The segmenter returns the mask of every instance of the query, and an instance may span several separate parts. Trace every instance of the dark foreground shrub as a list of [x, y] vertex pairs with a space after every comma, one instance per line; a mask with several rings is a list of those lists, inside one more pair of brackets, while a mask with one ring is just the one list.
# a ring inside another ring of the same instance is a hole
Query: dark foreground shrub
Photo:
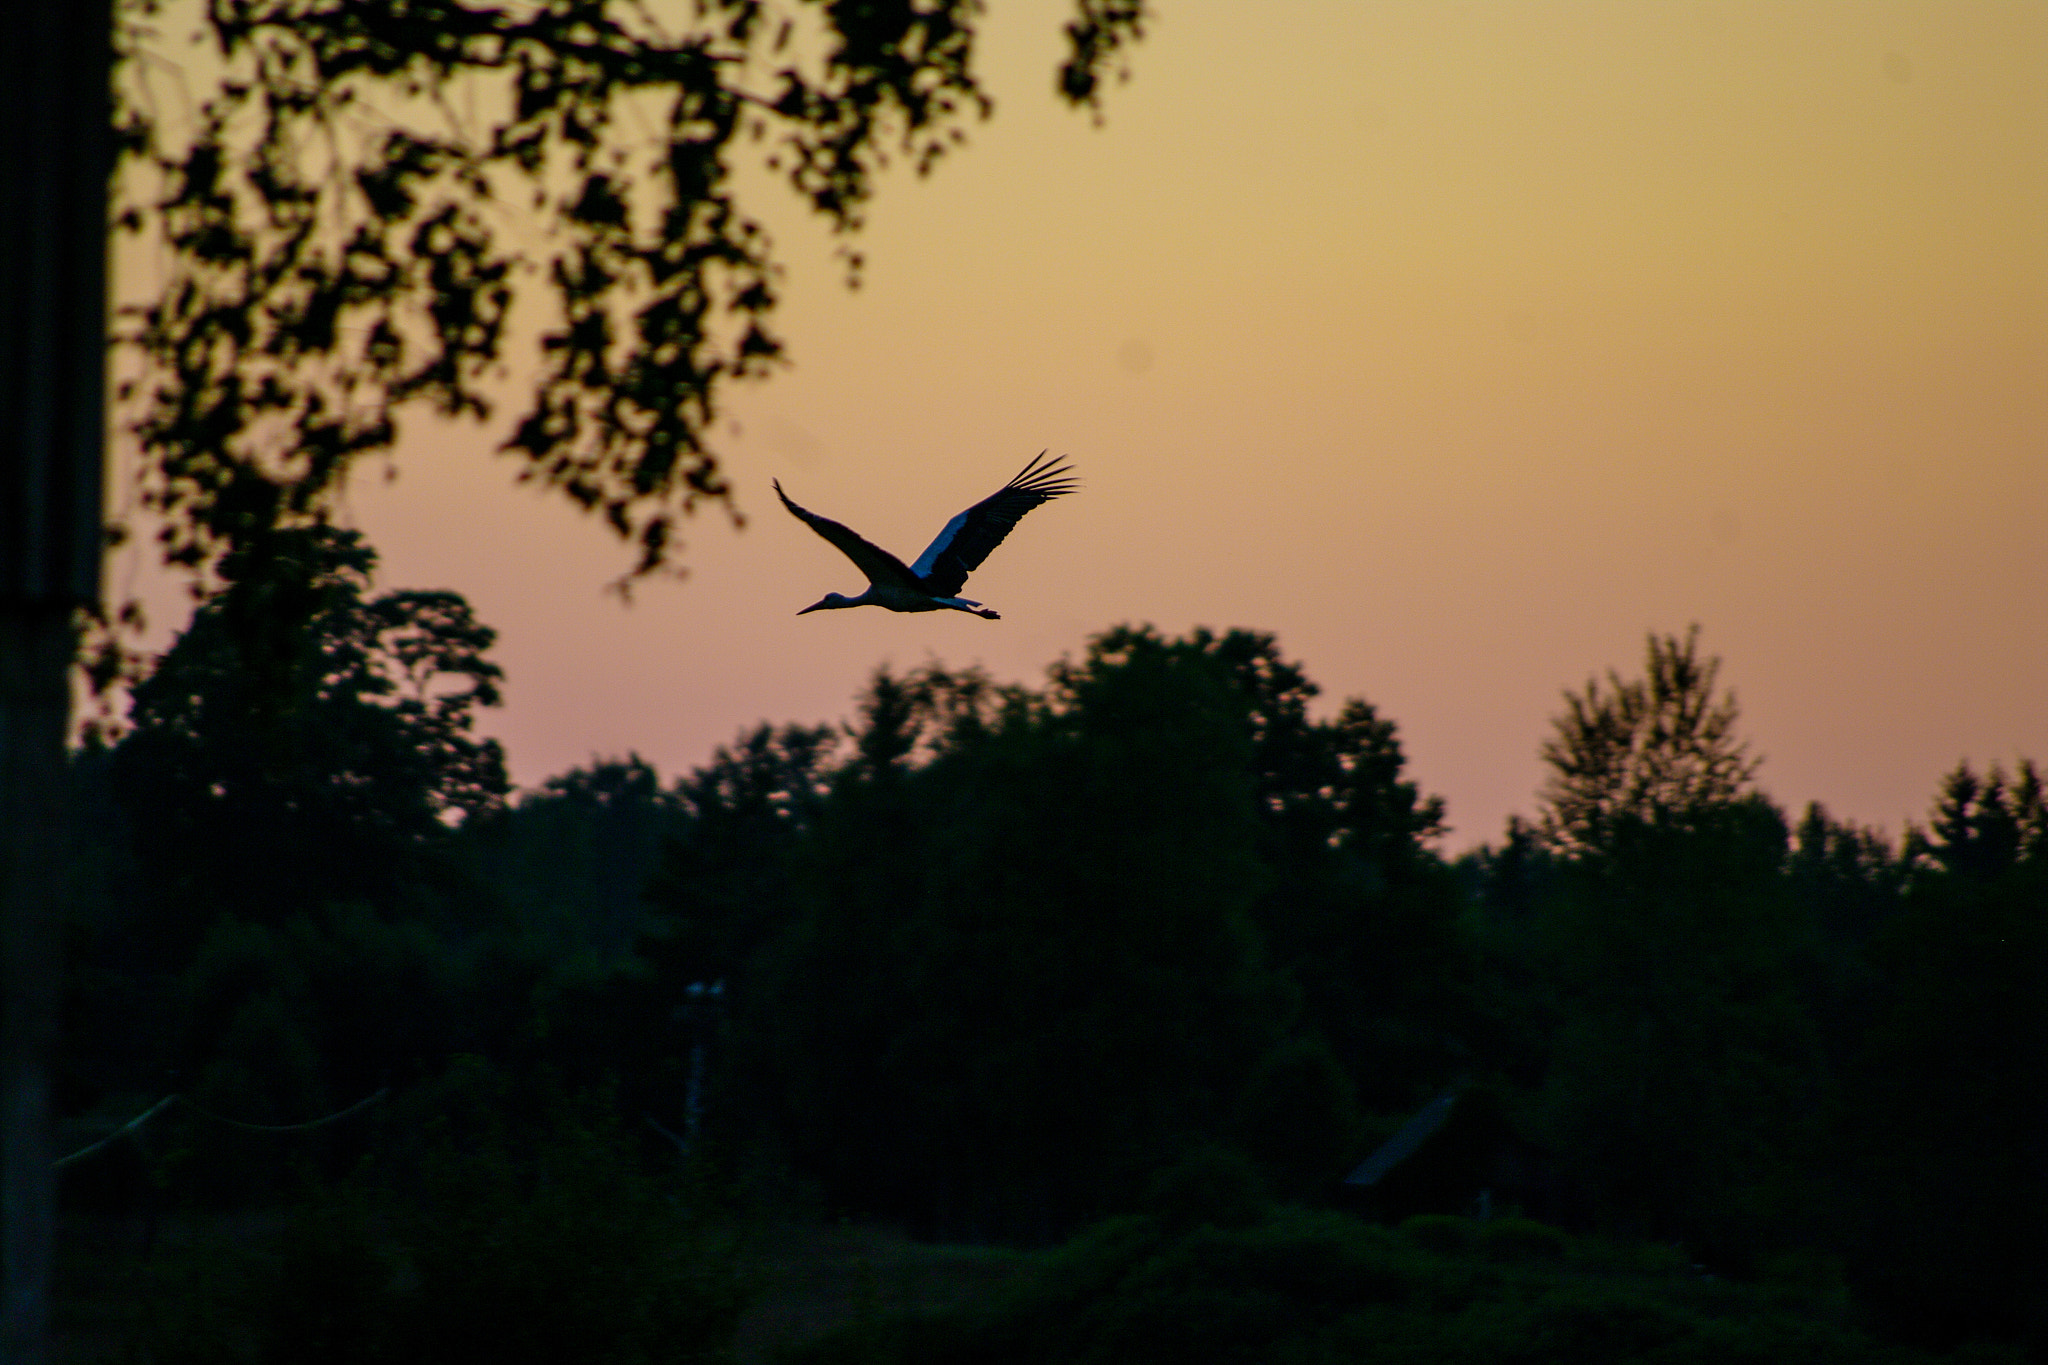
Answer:
[[376, 1361], [410, 1365], [474, 1359], [501, 1365], [678, 1365], [725, 1360], [746, 1295], [735, 1246], [704, 1217], [703, 1190], [681, 1171], [651, 1168], [628, 1132], [601, 1106], [561, 1104], [521, 1132], [493, 1123], [457, 1123], [430, 1135], [417, 1162], [405, 1171], [368, 1171], [291, 1209], [260, 1238], [187, 1247], [157, 1268], [138, 1359], [157, 1365], [318, 1365]]
[[1681, 1265], [1654, 1270], [1601, 1269], [1561, 1232], [1518, 1219], [1490, 1225], [1460, 1220], [1420, 1221], [1396, 1231], [1327, 1212], [1270, 1210], [1254, 1225], [1182, 1228], [1156, 1217], [1117, 1220], [1091, 1230], [1049, 1257], [1038, 1275], [981, 1310], [857, 1324], [785, 1355], [785, 1365], [1044, 1365], [1351, 1365], [1355, 1362], [1397, 1362], [1404, 1365], [1706, 1365], [1710, 1362], [1801, 1365], [1920, 1365], [1931, 1358], [1875, 1341], [1843, 1322], [1822, 1299], [1788, 1303], [1785, 1292], [1710, 1280]]
[[1561, 1263], [1568, 1255], [1570, 1239], [1560, 1230], [1527, 1218], [1505, 1217], [1481, 1225], [1479, 1241], [1489, 1259], [1514, 1262], [1536, 1261]]

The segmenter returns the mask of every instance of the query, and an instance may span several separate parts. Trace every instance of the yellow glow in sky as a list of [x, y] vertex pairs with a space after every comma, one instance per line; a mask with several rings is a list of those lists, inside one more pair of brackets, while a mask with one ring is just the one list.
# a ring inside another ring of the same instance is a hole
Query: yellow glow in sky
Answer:
[[[822, 231], [769, 181], [757, 200], [790, 266], [780, 324], [794, 364], [740, 397], [724, 449], [748, 527], [701, 519], [687, 542], [688, 581], [647, 585], [629, 609], [600, 590], [629, 560], [591, 521], [511, 485], [491, 431], [413, 422], [393, 485], [361, 480], [350, 513], [384, 553], [384, 586], [456, 587], [502, 632], [509, 706], [490, 721], [526, 784], [593, 757], [635, 750], [674, 774], [754, 722], [840, 718], [874, 665], [939, 659], [1025, 680], [1114, 622], [1269, 629], [1336, 701], [1363, 694], [1399, 724], [1416, 779], [1448, 799], [1454, 848], [1497, 837], [1509, 811], [1532, 811], [1540, 745], [1563, 688], [1640, 660], [1644, 634], [1698, 623], [1736, 691], [1771, 794], [1891, 829], [1923, 815], [1943, 770], [2048, 750], [2048, 7], [2033, 3], [1475, 4], [1165, 0], [1100, 129], [1052, 98], [1064, 0], [990, 0], [983, 54], [998, 113], [928, 179], [892, 174], [864, 233], [865, 285], [847, 292]], [[1086, 487], [1032, 515], [967, 588], [1005, 617], [794, 612], [827, 591], [862, 587], [850, 564], [775, 506], [768, 481], [906, 556], [1044, 447], [1071, 456]]]

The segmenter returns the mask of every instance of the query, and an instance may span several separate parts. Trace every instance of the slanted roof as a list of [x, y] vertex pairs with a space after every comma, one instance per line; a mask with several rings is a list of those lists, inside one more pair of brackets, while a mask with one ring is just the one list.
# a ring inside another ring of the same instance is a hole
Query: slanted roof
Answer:
[[1344, 1184], [1368, 1187], [1376, 1184], [1397, 1165], [1411, 1155], [1443, 1125], [1454, 1107], [1458, 1092], [1455, 1087], [1446, 1091], [1428, 1104], [1344, 1179]]

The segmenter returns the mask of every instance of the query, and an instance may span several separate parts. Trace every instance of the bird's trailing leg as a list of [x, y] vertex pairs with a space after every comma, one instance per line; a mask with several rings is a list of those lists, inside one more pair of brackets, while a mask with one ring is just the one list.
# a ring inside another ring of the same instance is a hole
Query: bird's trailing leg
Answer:
[[983, 607], [981, 603], [967, 599], [956, 597], [935, 597], [933, 601], [946, 607], [967, 612], [986, 619], [995, 620], [1001, 619], [997, 612]]

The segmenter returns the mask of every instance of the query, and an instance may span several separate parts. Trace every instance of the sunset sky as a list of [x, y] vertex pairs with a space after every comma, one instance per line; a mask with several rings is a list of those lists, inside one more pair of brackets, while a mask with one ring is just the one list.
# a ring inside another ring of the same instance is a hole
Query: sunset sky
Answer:
[[[989, 0], [981, 60], [997, 113], [927, 179], [891, 172], [862, 234], [866, 281], [849, 292], [827, 234], [765, 177], [750, 207], [771, 225], [788, 270], [779, 322], [792, 364], [736, 396], [720, 443], [746, 528], [711, 513], [688, 530], [685, 581], [647, 583], [628, 607], [604, 591], [630, 555], [563, 501], [513, 487], [493, 429], [413, 421], [387, 484], [368, 469], [346, 511], [383, 552], [382, 587], [454, 587], [500, 632], [508, 704], [489, 719], [523, 785], [596, 757], [638, 752], [673, 777], [755, 722], [842, 719], [873, 668], [936, 659], [1023, 681], [1117, 622], [1271, 630], [1335, 704], [1361, 694], [1398, 724], [1416, 780], [1448, 801], [1452, 850], [1498, 837], [1509, 813], [1533, 814], [1541, 744], [1563, 691], [1610, 667], [1639, 668], [1645, 635], [1697, 624], [1739, 698], [1765, 789], [1795, 812], [1810, 799], [1896, 835], [1953, 765], [2048, 755], [2048, 6], [2012, 3], [1505, 3], [1164, 0], [1099, 128], [1052, 96], [1067, 0]], [[1031, 515], [967, 587], [1005, 619], [860, 611], [793, 615], [825, 592], [864, 586], [850, 563], [776, 506], [769, 482], [911, 559], [952, 513], [992, 491], [1042, 448], [1071, 457], [1085, 487]], [[109, 586], [171, 600], [133, 551], [112, 566]]]

